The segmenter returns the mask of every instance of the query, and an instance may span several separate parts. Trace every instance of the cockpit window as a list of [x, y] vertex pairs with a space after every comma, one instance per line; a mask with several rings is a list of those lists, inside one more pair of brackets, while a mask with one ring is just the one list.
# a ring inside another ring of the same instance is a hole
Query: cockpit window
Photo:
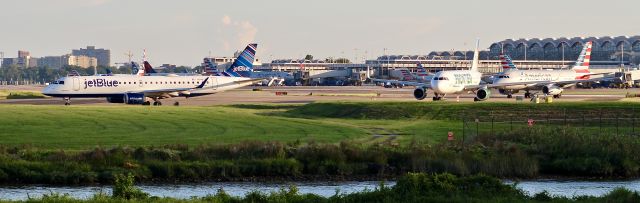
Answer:
[[63, 85], [64, 83], [64, 81], [55, 81], [50, 84], [59, 84]]
[[58, 84], [63, 85], [64, 83], [64, 81], [59, 81]]

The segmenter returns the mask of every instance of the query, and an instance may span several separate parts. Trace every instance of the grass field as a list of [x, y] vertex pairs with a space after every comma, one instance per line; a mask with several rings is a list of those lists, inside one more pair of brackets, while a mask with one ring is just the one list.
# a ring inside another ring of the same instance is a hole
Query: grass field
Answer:
[[11, 91], [5, 90], [0, 90], [0, 99], [24, 99], [39, 98], [43, 98], [46, 97], [39, 92], [35, 91], [18, 90], [20, 91], [13, 90]]
[[[186, 144], [191, 145], [236, 143], [244, 141], [319, 142], [337, 143], [344, 140], [366, 144], [384, 143], [389, 144], [405, 144], [416, 141], [425, 144], [435, 143], [445, 141], [447, 132], [454, 132], [457, 136], [462, 134], [462, 117], [468, 122], [478, 117], [482, 123], [480, 132], [489, 132], [488, 122], [490, 118], [497, 121], [516, 120], [516, 128], [526, 127], [525, 117], [531, 117], [537, 120], [548, 118], [561, 119], [568, 108], [567, 114], [595, 118], [601, 115], [607, 116], [638, 117], [640, 109], [636, 110], [637, 103], [609, 102], [598, 102], [565, 103], [534, 105], [527, 103], [463, 103], [369, 102], [355, 102], [353, 103], [317, 103], [305, 105], [248, 105], [201, 107], [185, 107], [113, 106], [50, 106], [0, 105], [0, 144], [13, 146], [20, 145], [29, 145], [42, 148], [85, 149], [100, 146], [106, 147], [119, 146], [142, 146], [176, 144]], [[608, 119], [603, 126], [608, 134], [613, 133], [613, 121]], [[630, 132], [629, 126], [631, 119], [617, 124], [619, 129]], [[511, 124], [504, 123], [495, 125], [496, 129], [514, 128]], [[599, 125], [592, 122], [587, 125], [592, 131], [599, 130]], [[465, 128], [468, 132], [476, 128], [474, 124]], [[555, 127], [561, 121], [555, 121]], [[541, 120], [538, 125], [545, 125]]]
[[296, 118], [274, 117], [255, 114], [264, 111], [226, 107], [170, 107], [156, 108], [136, 106], [18, 106], [9, 105], [0, 107], [0, 144], [16, 145], [25, 144], [48, 148], [86, 148], [102, 146], [127, 145], [131, 146], [177, 144], [230, 143], [246, 140], [308, 141], [313, 140], [324, 142], [336, 142], [340, 140], [358, 138], [368, 134], [363, 130], [338, 123]]

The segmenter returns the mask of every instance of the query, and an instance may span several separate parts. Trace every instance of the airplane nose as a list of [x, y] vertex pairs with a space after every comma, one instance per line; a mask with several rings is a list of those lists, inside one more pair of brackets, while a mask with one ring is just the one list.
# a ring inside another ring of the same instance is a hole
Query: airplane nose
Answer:
[[42, 90], [42, 94], [47, 95], [49, 95], [53, 93], [53, 87], [52, 89], [51, 85], [50, 85], [46, 87]]

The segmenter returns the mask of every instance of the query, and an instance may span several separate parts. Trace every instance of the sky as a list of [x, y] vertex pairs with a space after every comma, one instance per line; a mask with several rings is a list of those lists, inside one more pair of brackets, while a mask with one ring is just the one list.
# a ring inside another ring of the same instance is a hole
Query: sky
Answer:
[[250, 42], [259, 43], [257, 57], [263, 61], [275, 59], [302, 58], [307, 54], [313, 55], [316, 59], [345, 57], [351, 59], [373, 58], [385, 54], [427, 54], [432, 51], [471, 50], [475, 40], [479, 37], [481, 48], [488, 48], [490, 44], [504, 39], [640, 35], [640, 27], [636, 23], [640, 18], [640, 0], [610, 0], [606, 1], [586, 0], [479, 0], [457, 1], [399, 0], [246, 0], [242, 1], [220, 0], [190, 0], [170, 1], [148, 0], [0, 0], [0, 17], [2, 24], [0, 31], [0, 51], [4, 52], [6, 57], [17, 57], [17, 50], [27, 50], [35, 57], [69, 54], [72, 49], [83, 48], [90, 45], [111, 50], [112, 63], [129, 61], [125, 53], [131, 51], [137, 61], [142, 60], [142, 51], [146, 48], [149, 61], [154, 65], [169, 64], [196, 66], [207, 56], [232, 56], [234, 51], [243, 49]]

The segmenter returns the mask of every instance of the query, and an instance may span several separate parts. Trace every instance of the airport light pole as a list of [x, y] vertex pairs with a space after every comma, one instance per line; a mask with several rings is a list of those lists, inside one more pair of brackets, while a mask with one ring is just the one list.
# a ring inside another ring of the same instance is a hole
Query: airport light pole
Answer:
[[564, 42], [561, 42], [562, 52], [562, 65], [564, 69], [565, 61], [565, 56], [564, 43], [566, 42], [562, 41]]
[[524, 60], [527, 61], [527, 45], [528, 44], [524, 43], [525, 48], [524, 51]]

